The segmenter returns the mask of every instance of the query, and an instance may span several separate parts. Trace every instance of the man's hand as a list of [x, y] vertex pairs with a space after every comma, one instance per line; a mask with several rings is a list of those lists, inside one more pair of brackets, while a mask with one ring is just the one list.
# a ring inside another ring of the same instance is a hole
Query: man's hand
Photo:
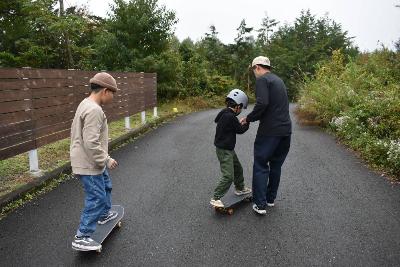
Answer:
[[240, 121], [241, 125], [244, 125], [248, 123], [247, 120], [247, 118], [245, 117], [241, 118]]
[[111, 158], [107, 161], [107, 168], [109, 168], [111, 170], [115, 169], [118, 165], [118, 162], [115, 160]]

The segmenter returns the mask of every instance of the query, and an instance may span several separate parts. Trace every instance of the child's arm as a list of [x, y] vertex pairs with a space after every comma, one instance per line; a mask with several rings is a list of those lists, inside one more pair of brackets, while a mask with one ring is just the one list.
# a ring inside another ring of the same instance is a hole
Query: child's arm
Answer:
[[239, 122], [237, 118], [235, 117], [233, 121], [233, 126], [235, 130], [236, 133], [238, 134], [242, 134], [246, 132], [249, 128], [250, 123], [248, 121], [247, 123], [243, 125]]
[[103, 150], [100, 141], [100, 129], [103, 122], [102, 118], [103, 114], [97, 110], [92, 110], [86, 113], [84, 117], [84, 125], [82, 131], [83, 145], [88, 156], [93, 162], [96, 165], [100, 168], [103, 168], [110, 157], [107, 152]]

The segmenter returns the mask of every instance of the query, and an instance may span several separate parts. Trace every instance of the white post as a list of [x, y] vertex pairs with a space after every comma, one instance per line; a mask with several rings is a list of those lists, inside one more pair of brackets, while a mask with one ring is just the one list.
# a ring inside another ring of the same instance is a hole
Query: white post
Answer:
[[145, 124], [146, 122], [146, 113], [147, 112], [143, 111], [141, 113], [141, 118], [142, 124]]
[[153, 117], [157, 118], [158, 116], [157, 107], [154, 107], [153, 116]]
[[128, 116], [126, 117], [125, 118], [125, 127], [128, 131], [129, 130], [131, 129], [130, 124], [130, 117]]
[[37, 149], [34, 149], [29, 151], [29, 158], [30, 172], [36, 175], [40, 175], [41, 173], [40, 168], [39, 170], [39, 165]]

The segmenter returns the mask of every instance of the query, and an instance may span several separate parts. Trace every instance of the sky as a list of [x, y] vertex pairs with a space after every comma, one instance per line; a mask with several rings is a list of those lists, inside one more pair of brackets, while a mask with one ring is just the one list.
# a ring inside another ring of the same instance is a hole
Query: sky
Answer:
[[[318, 16], [327, 15], [336, 22], [341, 24], [343, 29], [347, 31], [354, 39], [355, 45], [359, 47], [361, 51], [372, 51], [384, 45], [390, 48], [394, 49], [394, 42], [400, 38], [400, 8], [394, 6], [400, 4], [400, 0], [325, 0], [277, 0], [273, 1], [263, 0], [203, 0], [199, 1], [187, 0], [159, 0], [159, 3], [164, 5], [169, 9], [175, 11], [179, 21], [176, 26], [175, 33], [180, 40], [190, 37], [193, 41], [200, 40], [209, 29], [210, 25], [215, 25], [221, 41], [225, 43], [232, 43], [237, 34], [237, 29], [242, 19], [246, 20], [247, 25], [256, 29], [261, 25], [262, 18], [266, 15], [279, 21], [281, 26], [285, 23], [292, 24], [295, 18], [299, 16], [301, 10], [310, 9], [311, 13]], [[113, 0], [64, 0], [66, 7], [76, 4], [81, 5], [86, 5], [93, 14], [105, 17], [109, 9], [109, 5]]]

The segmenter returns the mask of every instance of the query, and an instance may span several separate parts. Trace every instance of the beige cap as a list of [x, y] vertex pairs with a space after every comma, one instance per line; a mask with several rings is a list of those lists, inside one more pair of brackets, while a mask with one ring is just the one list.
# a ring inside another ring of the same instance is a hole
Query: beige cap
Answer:
[[252, 63], [252, 67], [254, 67], [256, 65], [260, 65], [269, 66], [269, 67], [271, 66], [269, 58], [263, 56], [259, 56], [255, 58]]
[[105, 72], [99, 72], [101, 73], [97, 73], [94, 77], [90, 79], [90, 83], [96, 84], [103, 87], [115, 92], [118, 90], [116, 80], [109, 74]]

